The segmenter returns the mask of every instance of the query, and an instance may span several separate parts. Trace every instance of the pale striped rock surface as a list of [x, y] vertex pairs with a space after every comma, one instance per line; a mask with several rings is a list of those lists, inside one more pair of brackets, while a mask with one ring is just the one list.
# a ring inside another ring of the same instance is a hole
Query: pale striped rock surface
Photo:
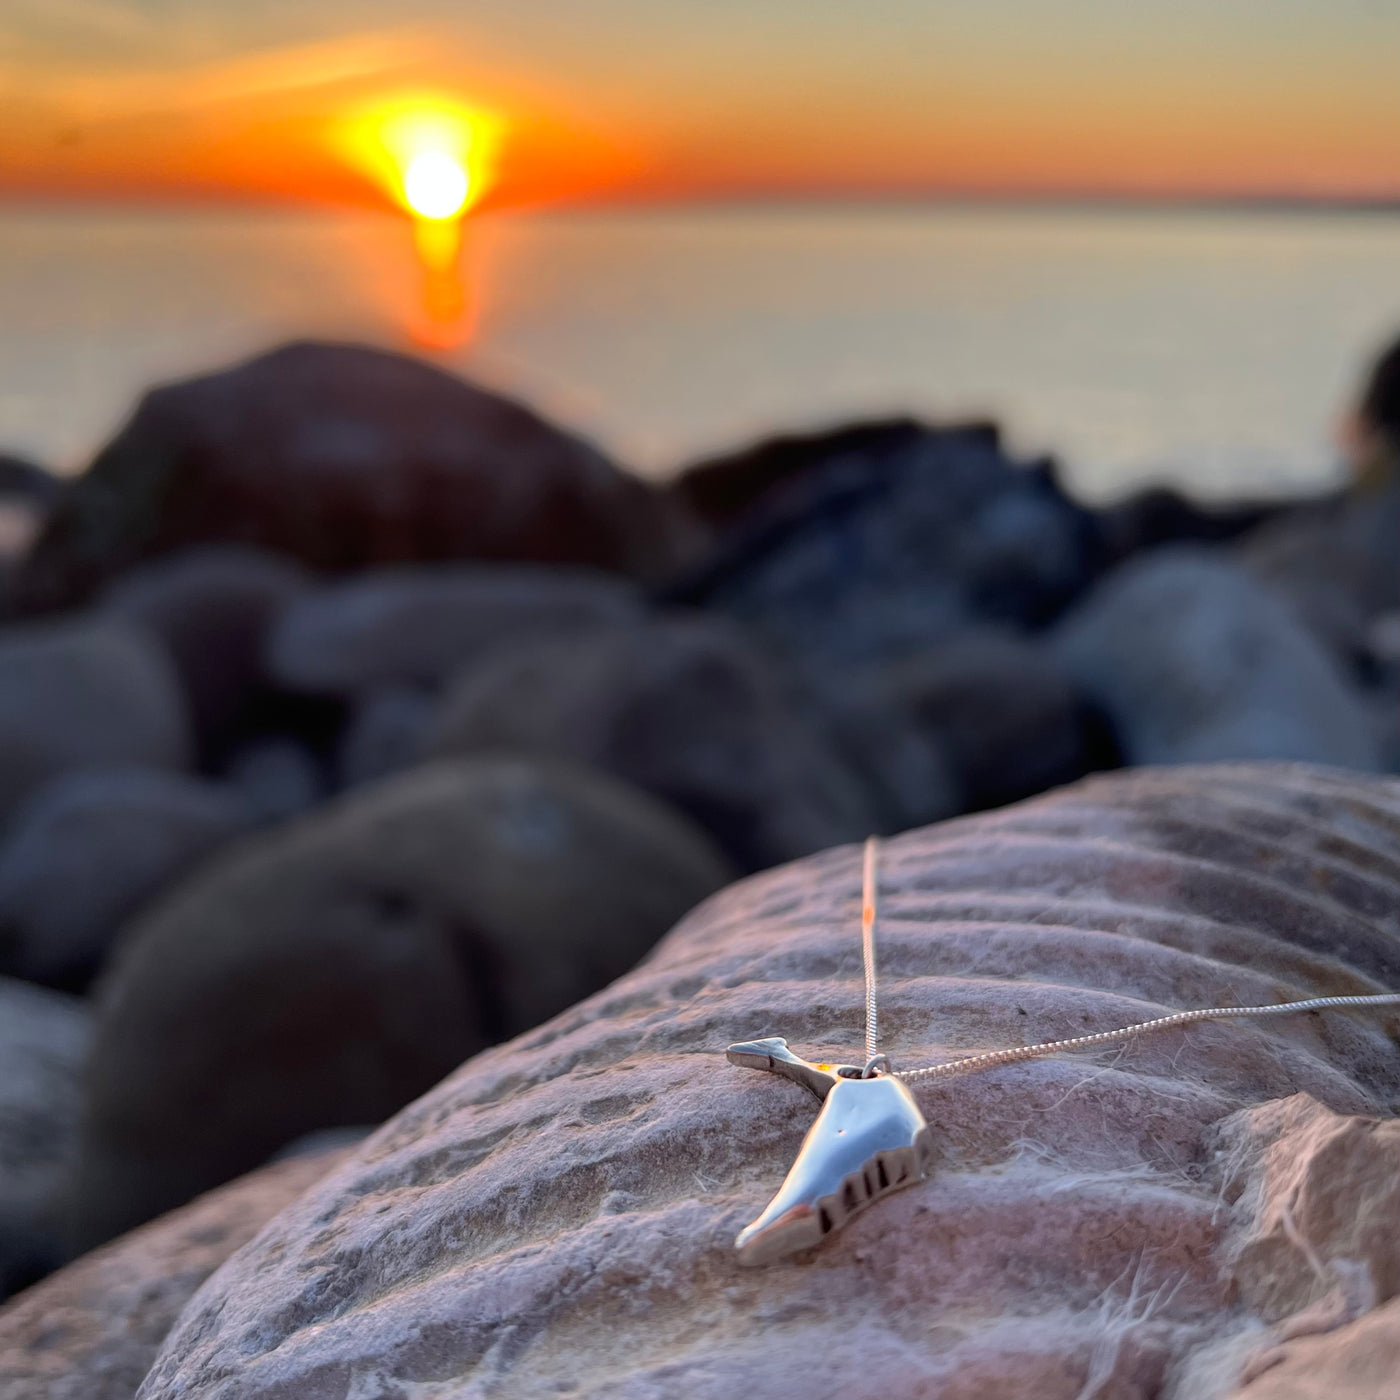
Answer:
[[[815, 1114], [814, 1101], [790, 1081], [725, 1065], [727, 1042], [781, 1033], [802, 1053], [860, 1058], [859, 850], [843, 847], [743, 881], [695, 910], [637, 971], [538, 1029], [475, 1058], [395, 1118], [225, 1264], [189, 1305], [140, 1392], [142, 1400], [468, 1400], [562, 1395], [629, 1400], [953, 1399], [1030, 1395], [1039, 1400], [1202, 1400], [1266, 1381], [1288, 1339], [1374, 1317], [1400, 1283], [1400, 1232], [1376, 1228], [1393, 1205], [1400, 1141], [1387, 1120], [1400, 1102], [1400, 1016], [1314, 1015], [1173, 1030], [1124, 1049], [1031, 1062], [917, 1090], [940, 1147], [931, 1179], [876, 1205], [811, 1254], [757, 1271], [736, 1266], [732, 1237], [774, 1193]], [[1400, 988], [1400, 782], [1317, 768], [1260, 765], [1148, 770], [1103, 777], [1018, 806], [913, 832], [889, 843], [883, 868], [882, 1039], [897, 1064], [1094, 1031], [1184, 1008]]]

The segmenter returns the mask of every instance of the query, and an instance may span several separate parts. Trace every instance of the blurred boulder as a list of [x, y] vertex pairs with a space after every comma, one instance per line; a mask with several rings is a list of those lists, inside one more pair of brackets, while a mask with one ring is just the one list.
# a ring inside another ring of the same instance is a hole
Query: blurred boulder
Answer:
[[132, 1400], [171, 1325], [195, 1291], [227, 1257], [253, 1237], [273, 1216], [348, 1155], [346, 1147], [312, 1153], [261, 1168], [77, 1260], [0, 1308], [0, 1400]]
[[319, 1128], [378, 1121], [432, 1084], [473, 1050], [533, 1025], [628, 969], [681, 914], [725, 881], [729, 871], [700, 834], [658, 803], [597, 774], [518, 761], [433, 764], [351, 795], [276, 833], [249, 839], [130, 925], [99, 989], [95, 1046], [89, 1069], [75, 1221], [79, 1241], [94, 1244], [256, 1164], [291, 1139]]
[[19, 602], [32, 610], [70, 606], [134, 562], [192, 544], [230, 541], [270, 549], [321, 570], [345, 570], [393, 562], [471, 558], [576, 563], [648, 577], [671, 569], [694, 536], [680, 504], [620, 470], [589, 444], [550, 425], [526, 408], [412, 359], [364, 347], [299, 342], [223, 371], [158, 388], [145, 395], [132, 418], [61, 501], [15, 582]]
[[64, 1221], [78, 1145], [80, 1102], [80, 1072], [90, 1042], [90, 1015], [85, 1005], [74, 997], [0, 977], [0, 1298], [42, 1276], [59, 1263], [64, 1251]]
[[998, 807], [1082, 776], [1099, 756], [1090, 751], [1091, 727], [1079, 696], [1044, 647], [992, 628], [960, 634], [926, 651], [833, 678], [832, 703], [839, 732], [887, 797], [889, 829], [900, 830], [964, 811]]
[[83, 617], [42, 623], [23, 623], [0, 628], [0, 825], [26, 795], [55, 774], [80, 767], [126, 763], [178, 769], [188, 765], [191, 747], [187, 709], [171, 662], [158, 643], [124, 623]]
[[200, 546], [137, 567], [115, 579], [101, 594], [100, 611], [146, 629], [166, 646], [180, 674], [206, 760], [221, 754], [240, 734], [269, 686], [262, 665], [265, 634], [273, 621], [306, 586], [307, 575], [299, 565], [263, 550], [237, 545]]
[[32, 794], [15, 813], [0, 848], [0, 969], [33, 981], [76, 987], [84, 983], [100, 964], [124, 920], [205, 855], [248, 828], [250, 813], [236, 795], [221, 786], [183, 775], [136, 768], [88, 769], [60, 776]]
[[233, 754], [224, 770], [225, 781], [236, 791], [257, 819], [266, 822], [278, 822], [307, 811], [325, 797], [327, 785], [321, 764], [305, 745], [290, 736], [268, 735], [245, 744]]
[[1333, 659], [1285, 605], [1228, 556], [1183, 546], [1148, 553], [1120, 567], [1060, 624], [1052, 650], [1069, 677], [1108, 715], [1128, 764], [1148, 764], [1257, 758], [1299, 759], [1363, 769], [1378, 769], [1382, 758], [1370, 714]]
[[1158, 485], [1141, 491], [1096, 512], [1095, 519], [1107, 565], [1115, 564], [1146, 550], [1174, 543], [1224, 543], [1240, 538], [1280, 515], [1288, 508], [1272, 502], [1202, 503], [1174, 489]]
[[642, 614], [640, 594], [626, 582], [594, 571], [522, 566], [434, 566], [378, 570], [310, 592], [285, 614], [269, 639], [268, 666], [278, 681], [291, 690], [346, 696], [388, 683], [437, 684], [496, 645], [534, 634], [567, 633], [584, 626], [635, 621]]
[[[776, 435], [731, 453], [693, 463], [680, 471], [670, 488], [693, 511], [715, 527], [726, 528], [739, 522], [774, 490], [838, 458], [877, 454], [917, 443], [929, 430], [912, 418], [900, 417], [858, 422], [814, 433]], [[997, 429], [991, 424], [967, 425], [964, 431], [997, 440]]]
[[342, 738], [337, 763], [337, 778], [343, 788], [355, 787], [382, 778], [418, 763], [426, 751], [437, 709], [435, 696], [420, 687], [405, 685], [385, 685], [368, 690], [353, 709]]
[[1240, 545], [1240, 557], [1253, 574], [1283, 597], [1319, 640], [1362, 680], [1370, 679], [1376, 662], [1370, 647], [1370, 630], [1377, 619], [1400, 608], [1400, 482], [1380, 492], [1351, 494], [1331, 502], [1290, 511], [1246, 537]]
[[812, 675], [919, 650], [978, 621], [1033, 628], [1054, 618], [1094, 577], [1099, 559], [1094, 519], [1062, 493], [1049, 463], [1022, 465], [1005, 456], [994, 432], [985, 429], [941, 430], [894, 424], [852, 443], [850, 429], [810, 441], [806, 468], [765, 493], [729, 532], [709, 566], [675, 587], [672, 597], [726, 611], [780, 645]]
[[867, 834], [875, 819], [867, 792], [830, 742], [796, 707], [781, 675], [739, 629], [724, 619], [674, 614], [630, 627], [579, 631], [499, 649], [463, 673], [444, 697], [429, 752], [456, 755], [503, 750], [557, 756], [597, 766], [666, 800], [701, 824], [744, 869], [760, 868]]

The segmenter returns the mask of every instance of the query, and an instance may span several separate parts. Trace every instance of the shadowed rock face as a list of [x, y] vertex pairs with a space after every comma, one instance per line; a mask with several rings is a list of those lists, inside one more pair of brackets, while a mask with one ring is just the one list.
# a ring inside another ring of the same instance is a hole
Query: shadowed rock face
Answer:
[[347, 1154], [342, 1147], [274, 1163], [213, 1192], [81, 1258], [0, 1308], [0, 1400], [131, 1400], [172, 1323], [199, 1285], [236, 1249], [248, 1241], [266, 1221]]
[[[344, 1400], [344, 1396], [531, 1397], [555, 1393], [629, 1400], [825, 1397], [1216, 1397], [1238, 1386], [1252, 1356], [1292, 1325], [1317, 1328], [1316, 1268], [1347, 1282], [1328, 1326], [1387, 1300], [1400, 1245], [1372, 1240], [1359, 1260], [1338, 1257], [1357, 1243], [1322, 1210], [1293, 1213], [1304, 1248], [1284, 1249], [1270, 1208], [1302, 1171], [1332, 1171], [1334, 1140], [1348, 1145], [1346, 1189], [1364, 1192], [1400, 1172], [1393, 1135], [1354, 1121], [1391, 1115], [1400, 1099], [1400, 1017], [1327, 1014], [1182, 1029], [1101, 1053], [1032, 1062], [916, 1090], [940, 1156], [929, 1180], [878, 1203], [813, 1252], [760, 1271], [739, 1268], [732, 1240], [775, 1191], [815, 1115], [811, 1096], [795, 1084], [725, 1065], [727, 1043], [781, 1033], [801, 1055], [860, 1056], [859, 851], [836, 849], [734, 885], [692, 913], [639, 969], [550, 1023], [473, 1060], [387, 1124], [222, 1269], [188, 1308], [140, 1392], [143, 1400]], [[889, 844], [883, 871], [882, 1034], [895, 1064], [1100, 1030], [1182, 1008], [1400, 988], [1400, 783], [1316, 768], [1262, 765], [1149, 771], [1098, 779], [1024, 805], [911, 833]]]
[[418, 560], [485, 558], [585, 563], [626, 573], [664, 574], [690, 536], [680, 505], [622, 472], [589, 445], [551, 426], [525, 408], [410, 359], [354, 345], [292, 344], [226, 371], [158, 388], [146, 395], [128, 424], [64, 496], [15, 582], [15, 600], [26, 611], [70, 606], [110, 576], [137, 561], [185, 545], [221, 541], [262, 546], [324, 570]]

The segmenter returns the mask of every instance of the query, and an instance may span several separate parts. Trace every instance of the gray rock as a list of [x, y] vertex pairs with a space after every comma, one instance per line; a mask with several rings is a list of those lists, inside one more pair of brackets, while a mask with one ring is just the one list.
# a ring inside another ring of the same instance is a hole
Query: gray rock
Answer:
[[268, 683], [261, 664], [268, 627], [307, 584], [306, 570], [289, 560], [249, 546], [218, 545], [194, 548], [141, 565], [118, 577], [101, 593], [100, 611], [146, 629], [166, 646], [178, 669], [205, 756], [218, 755], [235, 739]]
[[1052, 649], [1067, 673], [1109, 716], [1128, 763], [1145, 764], [1259, 758], [1300, 759], [1371, 770], [1382, 766], [1374, 729], [1362, 698], [1351, 690], [1338, 665], [1284, 605], [1228, 557], [1182, 546], [1141, 556], [1113, 573], [1059, 627]]
[[1328, 502], [1289, 512], [1261, 527], [1243, 541], [1238, 554], [1252, 573], [1283, 598], [1315, 635], [1345, 666], [1365, 665], [1369, 629], [1375, 618], [1400, 607], [1400, 483], [1379, 492], [1357, 492]]
[[[1197, 1359], [1301, 1324], [1323, 1271], [1340, 1273], [1360, 1234], [1379, 1295], [1397, 1278], [1395, 1103], [1400, 1102], [1400, 1018], [1337, 1013], [1181, 1028], [1101, 1051], [1047, 1058], [917, 1088], [939, 1155], [930, 1179], [879, 1202], [814, 1251], [759, 1270], [737, 1265], [732, 1240], [773, 1195], [813, 1120], [816, 1101], [795, 1083], [725, 1063], [727, 1042], [780, 1033], [808, 1057], [861, 1058], [863, 1025], [859, 943], [860, 850], [835, 850], [734, 885], [693, 913], [638, 970], [543, 1027], [476, 1058], [382, 1127], [209, 1280], [173, 1330], [140, 1393], [142, 1400], [233, 1400], [398, 1395], [714, 1400], [860, 1396], [1215, 1399], [1231, 1389], [1244, 1355], [1191, 1385]], [[1024, 804], [893, 839], [882, 868], [882, 1031], [896, 1066], [1110, 1028], [1179, 1008], [1400, 988], [1400, 783], [1335, 770], [1246, 765], [1114, 774]], [[1282, 1100], [1313, 1105], [1271, 1131], [1235, 1131], [1223, 1153], [1216, 1126]], [[1336, 1164], [1342, 1207], [1330, 1211], [1326, 1184]], [[1249, 1240], [1277, 1241], [1268, 1257], [1239, 1250]], [[1339, 1131], [1346, 1156], [1322, 1151]]]
[[378, 570], [309, 593], [287, 612], [269, 638], [268, 663], [271, 673], [290, 690], [349, 696], [389, 683], [436, 685], [495, 646], [536, 634], [570, 633], [581, 627], [635, 621], [643, 612], [639, 593], [624, 581], [593, 571], [545, 567], [440, 565]]
[[101, 962], [124, 920], [202, 858], [249, 827], [250, 813], [242, 802], [224, 787], [183, 775], [136, 768], [83, 770], [59, 777], [34, 793], [18, 810], [0, 847], [0, 962], [5, 970], [26, 979], [72, 986], [86, 980]]
[[245, 744], [229, 760], [224, 777], [259, 821], [271, 822], [281, 821], [309, 810], [325, 797], [326, 781], [319, 761], [303, 744], [287, 736], [270, 735]]
[[82, 618], [51, 623], [18, 624], [0, 629], [0, 826], [27, 795], [52, 776], [76, 768], [123, 763], [177, 769], [187, 766], [191, 745], [186, 708], [173, 667], [158, 643], [119, 622]]
[[924, 651], [833, 678], [830, 689], [838, 730], [886, 795], [888, 829], [899, 830], [965, 811], [1001, 806], [1082, 776], [1090, 764], [1082, 702], [1049, 654], [1039, 645], [1003, 632], [979, 628]]
[[100, 988], [75, 1214], [78, 1240], [94, 1244], [252, 1166], [295, 1137], [320, 1128], [380, 1121], [479, 1047], [534, 1024], [630, 967], [679, 916], [727, 878], [727, 870], [698, 831], [651, 799], [591, 773], [516, 761], [431, 764], [343, 799], [275, 833], [249, 838], [129, 926]]
[[341, 740], [337, 765], [340, 786], [350, 788], [383, 778], [419, 762], [426, 751], [437, 707], [434, 695], [418, 687], [392, 684], [368, 691], [354, 708]]
[[77, 1151], [80, 1102], [80, 1070], [90, 1042], [90, 1015], [77, 998], [0, 977], [0, 1299], [56, 1266], [62, 1256], [64, 1219]]
[[696, 527], [677, 501], [617, 467], [583, 440], [555, 428], [521, 405], [480, 389], [419, 361], [366, 347], [303, 343], [288, 345], [222, 372], [156, 388], [59, 503], [15, 582], [17, 600], [31, 610], [71, 607], [131, 564], [191, 545], [226, 542], [260, 546], [325, 571], [340, 571], [392, 563], [471, 558], [577, 564], [648, 576], [668, 573], [694, 542]]
[[264, 1224], [347, 1155], [345, 1148], [311, 1153], [258, 1170], [77, 1260], [0, 1308], [0, 1400], [132, 1400], [171, 1325], [194, 1292], [224, 1260], [253, 1237]]
[[678, 591], [678, 598], [724, 610], [777, 643], [817, 681], [841, 668], [915, 652], [981, 621], [1022, 628], [1046, 623], [1089, 583], [1097, 566], [1097, 529], [1091, 516], [1063, 495], [1048, 464], [1023, 465], [1007, 458], [992, 430], [931, 430], [906, 423], [881, 426], [861, 436], [849, 428], [804, 443], [803, 468], [766, 492], [731, 531], [713, 562]]
[[866, 791], [835, 749], [793, 704], [780, 672], [730, 622], [701, 615], [674, 615], [631, 627], [572, 633], [500, 650], [463, 674], [444, 698], [430, 751], [445, 755], [501, 750], [555, 755], [597, 766], [670, 802], [704, 826], [742, 867], [757, 868], [866, 834], [876, 821]]

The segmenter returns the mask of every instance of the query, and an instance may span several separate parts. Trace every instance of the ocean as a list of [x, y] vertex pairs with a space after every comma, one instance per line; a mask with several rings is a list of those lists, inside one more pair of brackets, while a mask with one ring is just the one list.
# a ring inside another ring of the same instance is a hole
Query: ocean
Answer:
[[417, 353], [522, 398], [652, 477], [765, 434], [907, 411], [936, 419], [997, 417], [1016, 451], [1057, 456], [1071, 485], [1086, 498], [1105, 501], [1149, 482], [1173, 482], [1208, 497], [1291, 493], [1338, 479], [1335, 427], [1371, 355], [1400, 329], [1400, 215], [1377, 213], [907, 205], [498, 214], [471, 221], [463, 256], [471, 323], [426, 345], [422, 281], [409, 224], [388, 214], [10, 208], [0, 213], [0, 447], [78, 471], [149, 384], [217, 367], [291, 337], [347, 338]]

